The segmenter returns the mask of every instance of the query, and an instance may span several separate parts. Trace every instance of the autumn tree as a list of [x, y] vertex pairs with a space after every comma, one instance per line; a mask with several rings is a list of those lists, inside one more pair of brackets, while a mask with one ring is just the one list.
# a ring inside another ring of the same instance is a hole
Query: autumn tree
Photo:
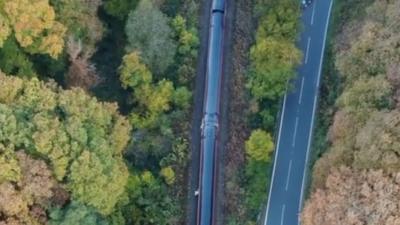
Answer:
[[64, 45], [64, 40], [63, 40], [66, 29], [64, 25], [55, 20], [55, 13], [53, 8], [49, 4], [48, 0], [5, 0], [0, 3], [0, 16], [1, 20], [0, 25], [0, 47], [2, 47], [6, 39], [12, 34], [14, 35], [19, 44], [29, 52], [32, 53], [37, 53], [48, 54], [55, 59], [62, 52]]
[[[342, 82], [342, 91], [336, 102], [337, 111], [334, 117], [333, 123], [329, 130], [329, 148], [323, 156], [316, 162], [313, 172], [313, 189], [323, 186], [330, 170], [341, 165], [362, 169], [382, 169], [386, 171], [398, 171], [397, 128], [397, 111], [395, 102], [399, 75], [394, 68], [399, 60], [396, 44], [400, 39], [398, 35], [398, 26], [393, 24], [400, 16], [399, 10], [400, 5], [398, 2], [374, 1], [365, 11], [365, 19], [353, 21], [346, 26], [346, 45], [337, 49], [335, 60], [335, 65]], [[351, 25], [355, 23], [359, 26]]]
[[398, 210], [400, 199], [400, 173], [394, 173], [388, 174], [380, 170], [366, 170], [358, 171], [345, 167], [331, 170], [324, 187], [315, 191], [306, 203], [302, 213], [302, 224], [307, 225], [315, 225], [324, 224], [328, 225], [345, 224], [364, 224], [368, 225], [383, 224], [398, 224], [400, 221]]
[[125, 30], [126, 32], [128, 44], [127, 49], [128, 52], [135, 51], [139, 51], [144, 62], [152, 72], [158, 75], [165, 72], [166, 68], [173, 63], [176, 50], [176, 44], [172, 38], [173, 34], [172, 30], [169, 26], [169, 19], [154, 5], [152, 1], [146, 0], [141, 0], [136, 9], [130, 13], [127, 21]]
[[153, 82], [153, 78], [151, 73], [145, 64], [142, 63], [138, 52], [133, 52], [124, 56], [122, 64], [120, 68], [120, 77], [123, 87], [131, 89], [133, 92], [134, 100], [139, 106], [137, 111], [132, 113], [130, 117], [132, 122], [137, 125], [138, 128], [150, 128], [155, 126], [162, 113], [170, 109], [171, 104], [174, 91], [173, 85], [170, 81], [162, 80], [155, 84]]
[[245, 204], [254, 216], [256, 216], [259, 207], [262, 202], [266, 196], [267, 176], [261, 176], [259, 175], [266, 172], [270, 161], [271, 154], [274, 148], [273, 140], [270, 134], [261, 129], [257, 129], [252, 132], [249, 138], [245, 143], [246, 158], [247, 160], [245, 169], [246, 181], [246, 199]]
[[9, 143], [41, 157], [50, 163], [53, 172], [57, 180], [64, 182], [72, 194], [72, 198], [96, 209], [103, 214], [109, 214], [120, 197], [124, 190], [128, 173], [122, 158], [122, 153], [130, 137], [130, 125], [126, 119], [118, 114], [116, 104], [96, 102], [97, 100], [87, 95], [80, 89], [62, 90], [53, 83], [43, 83], [36, 79], [24, 80], [14, 77], [10, 77], [0, 74], [0, 135], [0, 143], [4, 144]]
[[97, 75], [95, 65], [89, 61], [90, 59], [96, 51], [96, 43], [102, 39], [105, 30], [101, 21], [97, 15], [98, 14], [98, 10], [103, 1], [99, 0], [92, 0], [88, 1], [78, 0], [52, 0], [51, 2], [54, 7], [57, 14], [57, 18], [67, 27], [67, 32], [66, 53], [68, 54], [70, 63], [68, 71], [65, 75], [65, 80], [68, 87], [80, 87], [84, 89], [89, 89], [98, 84], [101, 81]]
[[164, 179], [165, 181], [168, 185], [172, 185], [175, 181], [175, 173], [171, 166], [167, 166], [169, 167], [165, 167], [161, 169], [160, 174]]
[[296, 73], [294, 69], [300, 63], [301, 57], [301, 52], [295, 47], [294, 43], [268, 37], [264, 39], [258, 39], [256, 44], [250, 49], [251, 66], [248, 86], [251, 92], [256, 99], [261, 99], [265, 98], [274, 100], [284, 95], [289, 80], [295, 77]]
[[400, 143], [399, 130], [400, 132], [400, 119], [398, 109], [390, 112], [381, 112], [372, 114], [368, 121], [366, 123], [360, 130], [355, 138], [354, 161], [354, 167], [366, 169], [372, 168], [377, 169], [383, 169], [387, 171], [399, 171], [400, 167], [399, 149]]
[[89, 59], [93, 54], [92, 50], [88, 49], [84, 50], [81, 40], [76, 40], [70, 35], [67, 45], [67, 52], [69, 56], [70, 64], [66, 78], [66, 82], [68, 87], [80, 87], [86, 90], [88, 90], [98, 84], [101, 80], [97, 74], [94, 64], [90, 63]]
[[262, 130], [258, 129], [253, 131], [248, 141], [246, 141], [245, 146], [247, 158], [248, 160], [257, 161], [267, 162], [270, 161], [270, 155], [274, 148], [274, 144], [272, 138], [270, 134]]
[[[3, 216], [0, 219], [0, 224], [30, 224], [34, 225], [45, 224], [47, 220], [46, 211], [46, 206], [53, 195], [52, 188], [55, 186], [56, 182], [52, 175], [52, 173], [47, 166], [44, 161], [36, 160], [32, 158], [22, 151], [15, 152], [14, 148], [9, 146], [5, 149], [5, 147], [0, 145], [0, 152], [4, 151], [1, 155], [2, 161], [7, 153], [8, 162], [3, 162], [3, 170], [0, 171], [0, 178], [2, 178], [0, 185], [0, 214]], [[13, 173], [10, 175], [10, 168], [12, 168]]]

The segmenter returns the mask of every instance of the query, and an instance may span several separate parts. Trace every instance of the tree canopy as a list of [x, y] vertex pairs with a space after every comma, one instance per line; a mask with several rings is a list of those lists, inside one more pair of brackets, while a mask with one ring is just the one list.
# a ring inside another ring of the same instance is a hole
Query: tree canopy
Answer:
[[167, 67], [173, 63], [176, 50], [176, 44], [172, 38], [173, 34], [172, 30], [169, 25], [169, 20], [153, 3], [153, 1], [145, 0], [141, 0], [135, 10], [130, 13], [126, 25], [126, 32], [128, 44], [127, 47], [127, 51], [130, 52], [135, 50], [139, 52], [145, 64], [150, 68], [152, 72], [158, 75], [166, 71]]
[[48, 54], [52, 57], [55, 58], [62, 52], [64, 44], [64, 40], [63, 40], [66, 29], [64, 25], [55, 20], [55, 13], [53, 8], [49, 4], [48, 0], [5, 0], [0, 3], [0, 47], [2, 47], [6, 39], [12, 34], [14, 35], [19, 44], [31, 53], [39, 53]]
[[270, 134], [262, 130], [258, 129], [252, 132], [250, 137], [248, 141], [247, 140], [245, 144], [246, 150], [246, 154], [249, 160], [259, 161], [264, 162], [269, 162], [270, 160], [271, 153], [274, 149], [274, 145], [273, 140]]
[[341, 167], [332, 171], [326, 180], [324, 188], [315, 191], [305, 205], [302, 215], [302, 224], [307, 225], [311, 225], [324, 224], [328, 225], [345, 224], [363, 224], [367, 225], [386, 224], [398, 224], [400, 221], [398, 211], [400, 199], [400, 173], [387, 174], [380, 170], [371, 170], [355, 171], [345, 167]]
[[10, 77], [0, 74], [0, 124], [0, 143], [4, 144], [9, 143], [18, 148], [22, 148], [29, 152], [40, 155], [43, 159], [49, 160], [54, 175], [60, 181], [65, 181], [74, 198], [83, 203], [96, 208], [103, 214], [109, 214], [123, 192], [127, 177], [127, 170], [122, 158], [122, 152], [129, 139], [130, 125], [126, 119], [118, 114], [116, 104], [100, 103], [95, 99], [90, 97], [79, 89], [74, 89], [65, 91], [50, 83], [43, 83], [36, 79], [24, 80], [14, 77]]

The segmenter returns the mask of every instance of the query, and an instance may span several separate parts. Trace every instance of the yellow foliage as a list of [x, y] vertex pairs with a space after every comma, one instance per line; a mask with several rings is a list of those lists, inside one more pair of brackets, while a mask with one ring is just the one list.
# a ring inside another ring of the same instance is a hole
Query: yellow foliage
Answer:
[[0, 103], [3, 103], [8, 104], [13, 102], [16, 96], [22, 87], [23, 86], [23, 82], [22, 80], [15, 77], [9, 76], [4, 76], [4, 74], [0, 72]]
[[0, 47], [2, 47], [4, 43], [5, 40], [7, 39], [11, 32], [8, 22], [5, 16], [3, 16], [0, 12]]
[[165, 181], [168, 185], [172, 185], [175, 181], [175, 173], [171, 166], [167, 166], [169, 167], [165, 167], [161, 169], [160, 173], [162, 177], [163, 177]]
[[5, 0], [3, 7], [4, 14], [9, 23], [9, 28], [6, 22], [0, 22], [0, 44], [4, 41], [9, 34], [11, 28], [14, 32], [18, 43], [32, 53], [46, 53], [55, 58], [61, 53], [64, 46], [64, 37], [66, 29], [62, 24], [55, 21], [55, 13], [53, 8], [49, 4], [48, 0]]
[[15, 147], [11, 146], [5, 146], [1, 144], [0, 145], [0, 184], [6, 181], [19, 181], [21, 176], [21, 171], [18, 162], [13, 153]]
[[274, 144], [272, 138], [270, 134], [260, 129], [259, 129], [252, 131], [250, 138], [245, 143], [246, 154], [249, 161], [250, 160], [266, 162], [270, 161], [270, 155], [274, 148]]

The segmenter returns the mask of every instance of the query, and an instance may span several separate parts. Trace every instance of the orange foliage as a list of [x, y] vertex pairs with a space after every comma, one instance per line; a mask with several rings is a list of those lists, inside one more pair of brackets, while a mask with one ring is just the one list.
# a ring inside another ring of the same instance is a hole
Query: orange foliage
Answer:
[[339, 167], [341, 168], [332, 170], [327, 179], [323, 189], [319, 189], [312, 194], [310, 199], [306, 203], [305, 207], [302, 214], [302, 224], [305, 225], [400, 225], [400, 216], [398, 212], [400, 207], [400, 173], [395, 173], [387, 174], [380, 170], [371, 170], [355, 171], [346, 167]]

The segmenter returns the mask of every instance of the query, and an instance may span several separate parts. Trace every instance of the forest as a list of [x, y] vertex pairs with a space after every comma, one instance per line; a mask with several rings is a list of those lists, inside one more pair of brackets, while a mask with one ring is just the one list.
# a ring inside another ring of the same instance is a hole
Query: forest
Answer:
[[4, 0], [0, 1], [0, 225], [94, 225], [145, 225], [182, 224], [185, 218], [187, 164], [189, 159], [189, 124], [191, 113], [192, 91], [199, 42], [197, 28], [198, 2], [193, 0]]
[[330, 41], [329, 62], [325, 69], [325, 77], [323, 83], [323, 93], [321, 105], [318, 133], [315, 146], [317, 159], [314, 165], [312, 173], [311, 191], [302, 214], [303, 225], [336, 224], [400, 224], [400, 217], [398, 212], [399, 202], [400, 153], [399, 92], [400, 38], [399, 34], [400, 28], [400, 1], [385, 1], [374, 0], [362, 1], [358, 0], [346, 1], [338, 0], [335, 7], [334, 14], [333, 28]]

